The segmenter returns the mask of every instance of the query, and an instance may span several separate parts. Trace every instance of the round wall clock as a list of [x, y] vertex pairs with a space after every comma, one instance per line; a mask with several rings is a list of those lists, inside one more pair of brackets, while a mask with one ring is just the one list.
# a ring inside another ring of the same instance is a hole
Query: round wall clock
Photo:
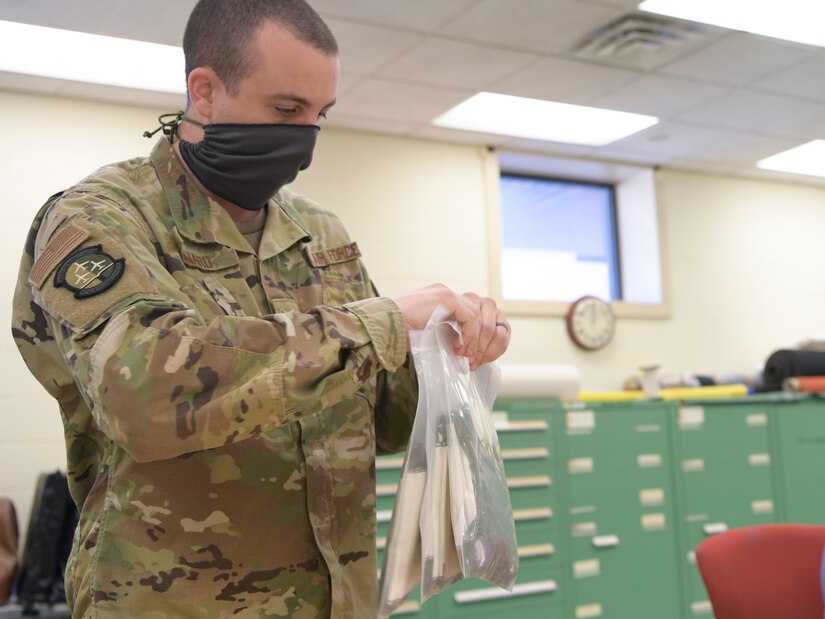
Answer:
[[567, 330], [570, 337], [577, 346], [585, 350], [591, 351], [601, 349], [610, 342], [614, 334], [616, 325], [615, 316], [609, 303], [597, 297], [588, 295], [580, 298], [573, 302], [568, 311], [566, 317]]

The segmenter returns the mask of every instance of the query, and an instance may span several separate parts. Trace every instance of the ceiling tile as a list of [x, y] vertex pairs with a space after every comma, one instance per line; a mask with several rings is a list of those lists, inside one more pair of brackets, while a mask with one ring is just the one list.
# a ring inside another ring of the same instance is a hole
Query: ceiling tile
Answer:
[[475, 4], [478, 0], [448, 0], [426, 1], [380, 0], [309, 0], [310, 5], [325, 18], [336, 17], [354, 19], [373, 24], [426, 32], [433, 32]]
[[440, 86], [450, 86], [478, 90], [488, 89], [490, 85], [516, 72], [527, 65], [537, 60], [538, 56], [491, 47], [436, 38], [430, 38], [378, 73], [379, 76]]
[[680, 155], [670, 155], [658, 152], [642, 151], [636, 151], [632, 149], [627, 149], [613, 148], [608, 151], [606, 147], [602, 147], [596, 150], [593, 156], [599, 160], [644, 166], [659, 166], [668, 164], [673, 160], [678, 159]]
[[636, 113], [655, 115], [661, 119], [667, 119], [720, 96], [727, 92], [726, 88], [697, 81], [691, 81], [655, 75], [648, 75], [637, 79], [593, 100], [591, 104], [598, 107]]
[[611, 7], [615, 7], [625, 9], [629, 11], [636, 11], [637, 8], [641, 0], [581, 0], [583, 1], [592, 4], [602, 5]]
[[[63, 81], [56, 96], [111, 102], [129, 106], [148, 107], [170, 112], [176, 112], [185, 108], [186, 102], [185, 96], [168, 93], [153, 92], [103, 85], [67, 81]], [[158, 123], [150, 116], [145, 129], [151, 131], [158, 127]]]
[[534, 140], [519, 138], [509, 138], [501, 147], [511, 150], [522, 151], [545, 153], [561, 156], [584, 157], [594, 153], [597, 149], [591, 146], [586, 146], [563, 143]]
[[27, 2], [16, 0], [0, 0], [0, 19], [130, 39], [180, 46], [186, 21], [197, 0], [178, 0], [171, 2], [164, 0], [143, 0], [139, 3], [123, 0], [73, 0], [69, 6], [62, 0], [42, 0]]
[[761, 128], [759, 132], [778, 137], [789, 138], [798, 141], [805, 141], [825, 138], [825, 104], [804, 103], [797, 103], [792, 113], [784, 113]]
[[792, 140], [742, 134], [739, 134], [737, 138], [729, 140], [717, 145], [710, 156], [717, 162], [728, 165], [736, 165], [746, 167], [754, 167], [757, 161], [788, 149], [798, 144]]
[[335, 113], [341, 116], [368, 119], [372, 118], [383, 120], [418, 123], [429, 123], [430, 121], [471, 96], [472, 92], [432, 88], [378, 79], [369, 79], [352, 89], [336, 104]]
[[338, 87], [336, 93], [338, 102], [348, 93], [360, 84], [366, 81], [368, 78], [364, 76], [349, 73], [345, 71], [342, 71], [339, 77]]
[[639, 76], [639, 73], [622, 69], [606, 67], [583, 62], [553, 58], [545, 58], [518, 73], [494, 85], [492, 89], [499, 93], [578, 104], [588, 103], [595, 98], [628, 83]]
[[762, 89], [786, 95], [805, 97], [819, 101], [825, 102], [825, 52], [818, 52], [813, 56], [801, 62], [758, 81], [753, 84], [752, 88]]
[[664, 122], [603, 147], [600, 151], [605, 152], [629, 150], [680, 156], [690, 155], [695, 156], [705, 154], [707, 150], [715, 150], [721, 146], [741, 138], [741, 134], [737, 134], [733, 132], [706, 128], [672, 122]]
[[687, 121], [709, 127], [759, 132], [769, 125], [775, 125], [800, 114], [810, 114], [812, 104], [796, 100], [744, 90], [735, 90], [678, 116], [678, 120]]
[[67, 10], [67, 4], [62, 0], [42, 0], [36, 1], [0, 0], [0, 19], [10, 21], [98, 34], [105, 33], [101, 26], [109, 22], [113, 13], [127, 4], [129, 0], [113, 0], [109, 2], [103, 3], [98, 0], [76, 0], [71, 3], [71, 10]]
[[732, 33], [700, 50], [661, 69], [660, 73], [731, 85], [745, 85], [801, 61], [813, 53], [811, 47], [794, 44], [743, 33]]
[[327, 23], [333, 32], [339, 44], [342, 70], [359, 75], [371, 75], [379, 69], [401, 56], [423, 40], [422, 36], [390, 29], [364, 25], [337, 19], [328, 19]]
[[488, 44], [492, 43], [518, 49], [557, 53], [569, 50], [584, 36], [605, 25], [622, 14], [620, 9], [572, 0], [483, 0], [444, 28], [440, 32]]
[[427, 125], [414, 131], [412, 136], [456, 143], [465, 143], [483, 145], [496, 146], [501, 145], [508, 141], [509, 137], [499, 135], [449, 129]]

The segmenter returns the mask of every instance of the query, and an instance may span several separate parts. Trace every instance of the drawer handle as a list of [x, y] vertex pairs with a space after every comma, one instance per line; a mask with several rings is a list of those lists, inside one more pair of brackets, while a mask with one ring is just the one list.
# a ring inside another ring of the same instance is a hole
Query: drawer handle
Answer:
[[601, 536], [596, 536], [592, 538], [592, 545], [596, 548], [610, 548], [617, 547], [620, 543], [620, 538], [616, 535], [605, 535]]
[[541, 593], [555, 592], [557, 589], [556, 581], [551, 580], [546, 581], [516, 585], [511, 592], [500, 589], [487, 588], [470, 591], [464, 591], [454, 594], [455, 603], [464, 604], [515, 597], [533, 595]]
[[378, 523], [388, 523], [391, 521], [393, 510], [378, 510], [376, 514], [376, 518]]
[[552, 544], [543, 544], [539, 545], [518, 547], [518, 554], [519, 558], [529, 558], [547, 556], [553, 556], [555, 553], [555, 546]]
[[509, 421], [495, 422], [495, 429], [500, 433], [535, 431], [544, 431], [548, 430], [548, 425], [546, 421], [542, 421]]
[[544, 448], [535, 448], [533, 449], [516, 449], [502, 450], [501, 455], [503, 460], [518, 460], [541, 459], [549, 458], [550, 454], [548, 449]]
[[389, 470], [400, 469], [403, 467], [404, 459], [403, 457], [397, 457], [393, 458], [380, 458], [376, 459], [375, 465], [377, 470]]
[[514, 489], [548, 487], [552, 485], [552, 479], [548, 476], [532, 476], [534, 477], [529, 477], [507, 478], [507, 488]]
[[718, 522], [716, 523], [709, 523], [704, 525], [703, 528], [704, 533], [709, 536], [718, 534], [727, 531], [728, 527], [726, 523], [722, 522]]
[[422, 608], [419, 603], [414, 601], [407, 601], [400, 606], [392, 614], [397, 615], [410, 614], [418, 611]]
[[396, 484], [378, 484], [376, 487], [376, 496], [392, 496], [397, 493], [398, 485]]
[[535, 508], [531, 509], [513, 510], [513, 518], [515, 522], [546, 519], [552, 518], [554, 514], [551, 508]]

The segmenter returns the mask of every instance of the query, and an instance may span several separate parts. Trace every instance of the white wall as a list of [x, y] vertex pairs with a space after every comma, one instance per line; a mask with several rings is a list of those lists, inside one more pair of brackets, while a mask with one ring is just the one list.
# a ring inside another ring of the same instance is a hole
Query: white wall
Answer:
[[[598, 353], [582, 353], [567, 340], [563, 319], [512, 317], [513, 343], [504, 361], [515, 363], [575, 363], [581, 368], [586, 389], [615, 389], [642, 364], [659, 362], [667, 372], [757, 371], [771, 351], [813, 332], [825, 332], [825, 244], [820, 240], [825, 229], [825, 189], [668, 171], [661, 178], [673, 313], [670, 319], [620, 320], [615, 341]], [[323, 129], [312, 167], [295, 183], [295, 188], [337, 212], [361, 247], [369, 270], [384, 295], [439, 281], [462, 291], [488, 292], [482, 151], [475, 147], [339, 131]], [[147, 153], [152, 143], [140, 136], [145, 129], [154, 129], [160, 111], [12, 93], [0, 91], [0, 185], [3, 189], [0, 224], [0, 320], [9, 334], [11, 300], [19, 259], [30, 220], [45, 198], [105, 163]], [[0, 495], [14, 498], [25, 526], [36, 472], [64, 467], [62, 432], [56, 406], [29, 374], [8, 335], [0, 339], [2, 426], [0, 432]]]

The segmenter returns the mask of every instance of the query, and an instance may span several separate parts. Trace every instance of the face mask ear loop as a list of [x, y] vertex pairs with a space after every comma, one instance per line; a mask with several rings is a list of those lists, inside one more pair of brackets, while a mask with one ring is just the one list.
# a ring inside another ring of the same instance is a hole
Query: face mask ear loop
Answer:
[[150, 138], [160, 131], [165, 135], [171, 144], [181, 121], [186, 120], [192, 122], [196, 122], [183, 118], [184, 111], [180, 111], [175, 113], [169, 113], [160, 115], [158, 119], [160, 126], [152, 132], [146, 130], [143, 134], [143, 137]]

